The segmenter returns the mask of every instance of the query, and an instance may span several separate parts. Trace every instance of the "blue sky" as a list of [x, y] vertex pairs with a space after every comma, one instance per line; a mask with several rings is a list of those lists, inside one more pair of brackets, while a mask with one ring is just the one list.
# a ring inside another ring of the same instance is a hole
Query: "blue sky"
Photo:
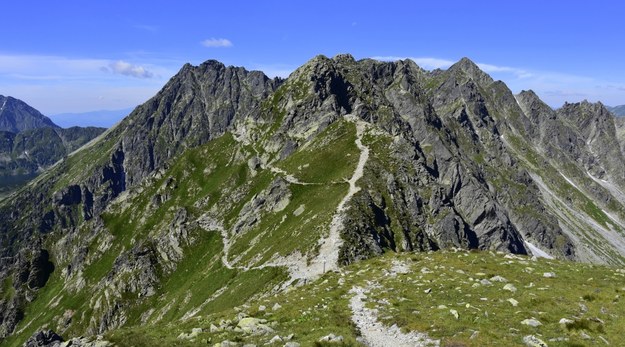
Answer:
[[532, 88], [550, 105], [558, 107], [565, 101], [601, 101], [609, 105], [625, 104], [625, 6], [616, 1], [383, 1], [221, 1], [42, 1], [5, 1], [2, 5], [2, 36], [0, 47], [0, 94], [20, 98], [46, 114], [127, 108], [141, 103], [153, 96], [186, 61], [196, 65], [208, 59], [217, 59], [227, 64], [262, 70], [271, 76], [284, 76], [317, 54], [332, 56], [346, 52], [360, 58], [396, 59], [410, 57], [425, 69], [445, 68], [466, 55], [495, 78], [503, 80], [515, 92]]

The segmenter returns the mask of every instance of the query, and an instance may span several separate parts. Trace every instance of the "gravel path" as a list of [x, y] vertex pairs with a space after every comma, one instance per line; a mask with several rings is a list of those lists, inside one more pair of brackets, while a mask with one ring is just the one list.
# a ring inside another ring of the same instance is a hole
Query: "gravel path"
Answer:
[[[226, 268], [243, 270], [260, 269], [267, 267], [288, 267], [292, 280], [303, 280], [307, 281], [316, 279], [325, 272], [338, 270], [338, 262], [339, 250], [343, 242], [340, 235], [342, 229], [346, 205], [361, 188], [356, 185], [357, 181], [364, 175], [364, 168], [369, 156], [369, 148], [362, 143], [362, 138], [369, 124], [352, 115], [346, 115], [345, 119], [356, 124], [357, 136], [355, 143], [360, 151], [358, 163], [351, 177], [347, 182], [349, 186], [348, 192], [339, 203], [331, 221], [328, 236], [319, 241], [319, 255], [309, 262], [306, 254], [296, 253], [292, 254], [286, 257], [275, 258], [262, 265], [254, 267], [235, 266], [229, 260], [229, 250], [231, 244], [228, 231], [217, 221], [205, 215], [198, 219], [200, 226], [206, 230], [217, 230], [222, 234], [223, 248], [222, 262]], [[319, 183], [301, 182], [295, 177], [280, 169], [270, 165], [268, 167], [271, 171], [282, 175], [290, 184], [310, 185]]]
[[[357, 136], [355, 143], [360, 151], [359, 159], [356, 167], [351, 177], [347, 182], [349, 186], [348, 192], [339, 203], [331, 220], [328, 236], [319, 240], [319, 254], [313, 259], [309, 261], [306, 254], [294, 253], [286, 257], [280, 257], [272, 260], [260, 266], [259, 268], [267, 266], [280, 266], [287, 267], [289, 270], [291, 281], [298, 280], [303, 280], [302, 284], [315, 279], [325, 272], [338, 270], [338, 264], [339, 250], [343, 242], [340, 236], [343, 226], [344, 215], [347, 204], [360, 189], [356, 184], [364, 174], [364, 169], [369, 157], [369, 148], [362, 143], [362, 138], [368, 126], [368, 123], [352, 115], [346, 115], [345, 119], [356, 124]], [[281, 170], [276, 168], [271, 168], [271, 170], [284, 175], [290, 183], [301, 184], [312, 184], [298, 181], [296, 178]]]
[[367, 123], [354, 117], [345, 116], [346, 118], [356, 123], [357, 133], [357, 137], [355, 143], [361, 152], [358, 163], [351, 177], [348, 181], [349, 185], [349, 189], [347, 194], [343, 198], [338, 205], [334, 215], [330, 224], [329, 236], [323, 242], [320, 247], [319, 256], [323, 258], [327, 263], [328, 268], [325, 270], [338, 270], [338, 262], [339, 250], [343, 243], [340, 234], [343, 228], [344, 214], [346, 205], [356, 193], [362, 189], [355, 184], [364, 174], [364, 168], [369, 156], [369, 148], [362, 144], [362, 138], [367, 127]]
[[370, 290], [362, 287], [353, 287], [350, 292], [354, 294], [350, 300], [350, 307], [352, 311], [352, 320], [360, 330], [363, 342], [366, 346], [373, 347], [384, 347], [388, 346], [401, 347], [436, 346], [440, 346], [440, 341], [431, 339], [425, 333], [411, 332], [406, 334], [401, 332], [400, 328], [395, 325], [388, 327], [377, 321], [377, 310], [365, 307], [365, 300]]

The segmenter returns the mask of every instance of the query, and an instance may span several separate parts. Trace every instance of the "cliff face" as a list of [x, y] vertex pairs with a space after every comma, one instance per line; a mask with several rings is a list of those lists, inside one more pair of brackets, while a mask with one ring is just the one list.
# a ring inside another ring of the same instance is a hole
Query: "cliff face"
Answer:
[[100, 333], [120, 327], [171, 321], [242, 304], [251, 296], [319, 276], [324, 271], [384, 253], [461, 248], [544, 255], [573, 260], [622, 264], [625, 251], [623, 153], [614, 143], [624, 143], [620, 124], [601, 104], [569, 104], [554, 112], [531, 91], [514, 96], [501, 81], [494, 81], [466, 57], [446, 71], [425, 71], [409, 60], [387, 63], [341, 55], [334, 58], [315, 57], [285, 80], [269, 79], [261, 73], [209, 61], [197, 67], [185, 65], [159, 93], [94, 142], [66, 158], [0, 207], [3, 294], [0, 303], [0, 333], [11, 341], [23, 340], [44, 324], [65, 336]]

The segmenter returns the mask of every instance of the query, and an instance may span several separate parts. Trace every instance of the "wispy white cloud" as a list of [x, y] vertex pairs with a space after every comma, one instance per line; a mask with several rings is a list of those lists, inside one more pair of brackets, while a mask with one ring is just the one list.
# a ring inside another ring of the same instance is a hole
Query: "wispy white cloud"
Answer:
[[12, 55], [0, 54], [0, 78], [10, 78], [20, 80], [75, 80], [79, 79], [92, 80], [96, 80], [103, 77], [103, 72], [139, 78], [151, 78], [163, 75], [167, 76], [171, 74], [170, 69], [165, 68], [149, 64], [136, 64], [122, 60], [114, 60], [83, 58], [72, 58], [59, 56], [37, 55]]
[[101, 67], [105, 71], [110, 71], [117, 74], [139, 78], [150, 78], [154, 77], [154, 73], [142, 66], [137, 65], [121, 60], [109, 63], [107, 67]]
[[515, 75], [519, 78], [529, 78], [534, 76], [534, 74], [523, 69], [505, 66], [501, 66], [489, 64], [481, 63], [476, 64], [484, 71], [488, 73], [495, 73], [499, 72], [506, 73], [510, 73]]
[[233, 44], [230, 40], [223, 38], [212, 38], [201, 41], [201, 44], [206, 47], [212, 48], [231, 47], [233, 46]]
[[81, 58], [45, 55], [13, 55], [0, 53], [0, 94], [12, 96], [24, 100], [45, 114], [89, 111], [95, 109], [118, 109], [137, 105], [156, 93], [163, 85], [165, 81], [177, 71], [182, 64], [178, 62], [152, 64], [150, 60], [135, 61]]

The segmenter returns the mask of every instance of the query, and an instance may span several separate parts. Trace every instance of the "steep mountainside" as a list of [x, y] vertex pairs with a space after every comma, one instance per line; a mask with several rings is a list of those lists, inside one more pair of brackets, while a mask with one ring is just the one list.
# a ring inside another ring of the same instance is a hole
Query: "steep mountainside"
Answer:
[[619, 265], [625, 263], [625, 188], [622, 126], [601, 104], [575, 103], [553, 111], [530, 91], [514, 96], [502, 82], [493, 80], [466, 57], [445, 71], [426, 72], [410, 60], [387, 63], [341, 55], [331, 59], [318, 55], [282, 81], [210, 60], [196, 67], [187, 64], [156, 95], [95, 141], [44, 173], [0, 207], [1, 286], [0, 334], [8, 345], [19, 345], [36, 331], [46, 328], [66, 337], [101, 334], [120, 328], [131, 328], [183, 321], [222, 312], [292, 286], [309, 283], [328, 271], [386, 253], [456, 249], [477, 249]]
[[3, 106], [0, 111], [0, 197], [36, 176], [37, 174], [102, 133], [106, 129], [93, 127], [82, 128], [74, 127], [64, 129], [56, 125], [49, 119], [22, 101], [11, 97], [0, 96], [0, 102]]
[[0, 149], [0, 176], [8, 176], [13, 174], [34, 173], [53, 164], [64, 156], [74, 151], [84, 144], [101, 134], [105, 129], [92, 127], [86, 128], [73, 127], [66, 129], [46, 127], [23, 131], [17, 134], [4, 131], [0, 132], [2, 146]]
[[611, 107], [607, 107], [607, 109], [613, 113], [618, 116], [625, 116], [625, 105], [618, 105], [620, 106]]
[[40, 112], [18, 99], [9, 96], [7, 97], [0, 95], [0, 131], [7, 131], [17, 133], [21, 131], [45, 127], [50, 127], [59, 128], [47, 117], [43, 116]]

